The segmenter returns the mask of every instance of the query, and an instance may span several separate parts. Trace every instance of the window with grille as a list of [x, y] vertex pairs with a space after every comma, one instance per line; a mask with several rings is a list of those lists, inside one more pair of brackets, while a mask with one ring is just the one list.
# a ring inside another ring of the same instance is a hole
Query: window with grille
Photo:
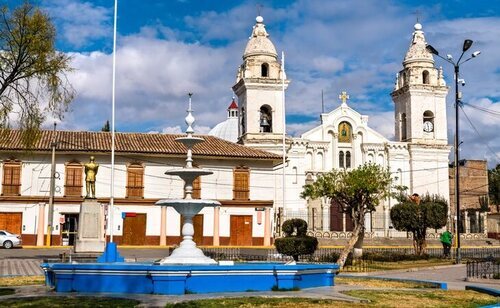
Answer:
[[144, 167], [140, 164], [130, 164], [127, 169], [127, 175], [126, 198], [144, 198]]
[[246, 167], [238, 167], [234, 169], [233, 176], [234, 180], [233, 189], [233, 200], [249, 200], [249, 180], [250, 170]]
[[83, 171], [83, 167], [80, 163], [76, 162], [71, 162], [66, 165], [65, 176], [65, 196], [82, 196], [82, 190], [83, 182], [82, 177]]
[[4, 161], [3, 172], [2, 195], [7, 196], [16, 196], [20, 195], [21, 179], [20, 181], [21, 173], [21, 163], [13, 161]]

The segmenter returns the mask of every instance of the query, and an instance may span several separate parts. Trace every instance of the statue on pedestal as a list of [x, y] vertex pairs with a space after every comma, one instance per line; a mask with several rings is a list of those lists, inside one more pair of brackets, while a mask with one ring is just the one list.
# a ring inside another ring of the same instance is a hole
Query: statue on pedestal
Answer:
[[85, 164], [86, 189], [86, 197], [84, 198], [90, 198], [95, 199], [95, 187], [96, 175], [98, 171], [99, 165], [100, 164], [95, 163], [95, 158], [96, 157], [92, 156], [90, 158], [90, 162]]

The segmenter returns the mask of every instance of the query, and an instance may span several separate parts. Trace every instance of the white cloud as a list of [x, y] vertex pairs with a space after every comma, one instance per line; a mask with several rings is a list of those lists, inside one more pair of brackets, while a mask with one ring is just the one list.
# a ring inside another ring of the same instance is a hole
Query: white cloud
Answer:
[[83, 47], [90, 42], [108, 37], [112, 37], [113, 33], [112, 22], [112, 10], [108, 8], [102, 7], [86, 1], [64, 0], [46, 0], [42, 2], [44, 7], [49, 13], [49, 14], [55, 21], [58, 26], [59, 34], [62, 38], [64, 42], [71, 44], [75, 48]]
[[314, 58], [313, 61], [313, 67], [320, 71], [333, 73], [342, 70], [344, 66], [343, 62], [341, 60], [331, 57], [319, 56], [321, 57]]

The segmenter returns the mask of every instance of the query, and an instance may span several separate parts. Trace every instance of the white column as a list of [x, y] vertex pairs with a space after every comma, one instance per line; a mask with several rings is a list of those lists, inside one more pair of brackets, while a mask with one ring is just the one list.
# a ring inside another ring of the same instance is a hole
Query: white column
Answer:
[[221, 207], [217, 206], [215, 207], [214, 208], [214, 221], [213, 240], [213, 246], [219, 246], [220, 244], [219, 226], [220, 216], [220, 208]]
[[339, 166], [338, 157], [338, 135], [337, 133], [333, 133], [332, 137], [332, 149], [333, 147], [332, 154], [332, 169], [338, 169]]
[[161, 212], [160, 231], [160, 246], [166, 246], [167, 242], [166, 232], [167, 212], [167, 207], [165, 206], [161, 206]]
[[323, 231], [329, 231], [330, 227], [330, 220], [329, 222], [330, 214], [330, 208], [329, 204], [323, 204], [323, 200], [320, 202], [322, 202], [323, 218], [323, 224], [322, 222], [323, 227]]
[[270, 237], [271, 239], [271, 235], [270, 228], [271, 230], [270, 212], [270, 208], [268, 207], [265, 208], [264, 227], [264, 240], [263, 245], [266, 246], [270, 246], [271, 244]]
[[470, 233], [470, 225], [468, 215], [468, 211], [464, 211], [464, 215], [465, 227], [465, 234]]
[[43, 246], [44, 244], [44, 240], [45, 220], [45, 203], [41, 203], [40, 205], [39, 203], [38, 225], [37, 232], [37, 240], [36, 245], [39, 246]]

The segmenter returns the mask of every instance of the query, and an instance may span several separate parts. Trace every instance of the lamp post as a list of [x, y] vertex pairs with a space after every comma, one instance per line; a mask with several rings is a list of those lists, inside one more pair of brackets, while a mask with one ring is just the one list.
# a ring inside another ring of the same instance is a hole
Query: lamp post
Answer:
[[456, 223], [457, 244], [456, 251], [456, 263], [460, 263], [461, 261], [460, 229], [460, 206], [459, 183], [459, 147], [460, 143], [459, 138], [459, 109], [461, 102], [461, 93], [458, 89], [459, 83], [459, 75], [460, 65], [476, 57], [480, 54], [480, 51], [473, 52], [471, 56], [462, 62], [461, 60], [466, 51], [469, 50], [473, 43], [471, 39], [466, 39], [463, 44], [462, 53], [456, 62], [453, 61], [453, 57], [449, 55], [445, 58], [441, 56], [437, 50], [433, 46], [429, 45], [425, 46], [427, 51], [441, 58], [454, 66], [455, 88], [455, 130], [454, 147], [455, 153], [454, 157], [455, 171], [455, 186], [456, 214], [457, 218]]

